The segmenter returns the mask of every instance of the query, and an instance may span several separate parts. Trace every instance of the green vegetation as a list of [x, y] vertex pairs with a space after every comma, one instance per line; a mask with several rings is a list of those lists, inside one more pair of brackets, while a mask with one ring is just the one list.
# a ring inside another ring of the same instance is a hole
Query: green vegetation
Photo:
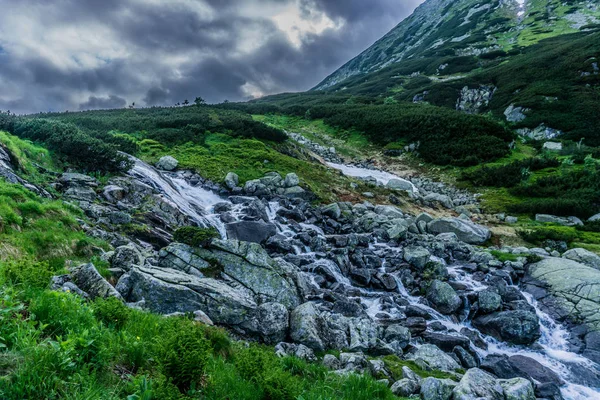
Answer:
[[177, 242], [183, 243], [193, 247], [203, 247], [209, 244], [212, 239], [219, 238], [220, 236], [219, 232], [213, 227], [209, 228], [201, 228], [189, 226], [185, 226], [187, 227], [182, 227], [176, 230], [173, 235], [173, 240]]
[[[128, 164], [128, 159], [118, 153], [118, 146], [91, 136], [80, 130], [74, 125], [43, 119], [28, 120], [23, 118], [17, 118], [11, 125], [1, 127], [22, 138], [42, 143], [49, 149], [54, 152], [64, 161], [82, 170], [90, 172], [115, 172], [126, 168]], [[130, 143], [126, 138], [121, 140]]]

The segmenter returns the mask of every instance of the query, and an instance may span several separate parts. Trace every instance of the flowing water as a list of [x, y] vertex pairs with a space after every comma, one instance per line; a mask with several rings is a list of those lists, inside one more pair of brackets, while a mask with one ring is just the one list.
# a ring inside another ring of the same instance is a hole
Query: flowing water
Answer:
[[388, 172], [379, 170], [362, 168], [350, 165], [339, 164], [328, 162], [327, 161], [327, 165], [332, 168], [336, 169], [340, 171], [345, 175], [350, 177], [361, 178], [368, 178], [370, 177], [376, 179], [378, 183], [385, 185], [389, 183], [389, 181], [394, 179], [402, 181], [407, 183], [411, 185], [413, 193], [419, 192], [415, 185], [411, 182], [398, 176]]
[[[511, 346], [484, 335], [481, 335], [488, 344], [488, 351], [475, 348], [481, 357], [491, 354], [523, 355], [534, 359], [558, 373], [566, 383], [561, 389], [565, 400], [576, 400], [600, 399], [600, 388], [591, 388], [582, 384], [580, 375], [584, 370], [599, 371], [600, 367], [588, 359], [570, 351], [568, 342], [569, 332], [540, 309], [531, 294], [523, 293], [530, 305], [534, 307], [541, 323], [541, 337], [536, 348], [520, 346]], [[181, 175], [164, 173], [134, 158], [135, 164], [129, 174], [154, 188], [167, 200], [172, 203], [183, 213], [200, 226], [214, 226], [226, 237], [224, 225], [213, 211], [214, 205], [228, 201], [216, 194], [199, 186], [190, 185]], [[399, 278], [395, 276], [398, 287], [398, 293], [411, 304], [423, 308], [436, 320], [443, 324], [449, 330], [448, 334], [457, 334], [464, 328], [474, 329], [468, 321], [457, 322], [422, 303], [420, 297], [413, 296], [407, 291]], [[390, 294], [360, 288], [361, 302], [365, 305], [367, 314], [376, 321], [378, 314], [385, 313], [393, 318], [403, 314], [397, 309], [383, 308], [382, 299]], [[296, 253], [314, 261], [311, 268], [324, 267], [340, 284], [352, 286], [351, 282], [342, 272], [336, 262], [325, 258], [320, 258], [306, 246], [295, 246]], [[447, 268], [451, 280], [462, 283], [471, 291], [485, 290], [486, 286], [481, 282], [474, 280], [469, 272], [462, 269], [460, 265], [452, 265]], [[277, 218], [277, 212], [280, 207], [279, 202], [269, 202], [267, 209], [268, 219], [277, 226], [279, 234], [291, 239], [296, 235], [297, 229]], [[373, 176], [381, 182], [397, 177], [390, 174], [368, 170], [358, 171], [360, 168], [344, 166], [343, 172], [357, 176]], [[398, 253], [400, 249], [389, 247], [385, 244], [377, 243], [371, 248], [381, 253]], [[313, 230], [325, 239], [323, 231], [317, 226], [306, 224], [299, 224], [302, 229]], [[241, 205], [233, 205], [233, 215], [241, 215]], [[310, 270], [304, 272], [316, 286], [315, 277]]]

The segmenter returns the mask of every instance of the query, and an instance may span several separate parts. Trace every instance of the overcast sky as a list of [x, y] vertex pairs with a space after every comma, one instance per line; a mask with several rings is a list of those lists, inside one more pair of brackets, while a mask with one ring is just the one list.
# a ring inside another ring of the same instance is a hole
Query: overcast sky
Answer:
[[123, 107], [132, 102], [139, 106], [168, 105], [201, 96], [210, 102], [235, 101], [286, 91], [300, 91], [309, 89], [374, 42], [408, 15], [423, 0], [28, 0], [0, 0], [0, 110], [10, 110], [17, 113]]

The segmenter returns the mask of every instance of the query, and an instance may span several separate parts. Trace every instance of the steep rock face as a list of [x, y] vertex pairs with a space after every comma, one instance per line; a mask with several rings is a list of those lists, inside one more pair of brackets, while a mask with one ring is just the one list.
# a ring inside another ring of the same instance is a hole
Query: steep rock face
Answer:
[[300, 304], [303, 279], [293, 266], [282, 260], [272, 259], [260, 245], [253, 243], [219, 240], [215, 240], [209, 249], [195, 248], [175, 242], [161, 251], [158, 265], [135, 266], [119, 280], [116, 288], [128, 302], [143, 302], [144, 306], [152, 311], [164, 314], [202, 310], [215, 322], [252, 335], [257, 335], [270, 343], [282, 340], [288, 325], [288, 312]]

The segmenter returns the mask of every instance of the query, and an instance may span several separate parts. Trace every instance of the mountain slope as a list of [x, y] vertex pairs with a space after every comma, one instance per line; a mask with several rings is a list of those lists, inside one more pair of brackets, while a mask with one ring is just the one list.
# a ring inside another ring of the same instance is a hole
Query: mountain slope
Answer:
[[525, 0], [524, 4], [515, 0], [491, 0], [487, 1], [469, 0], [428, 0], [416, 9], [414, 13], [372, 46], [328, 77], [314, 89], [321, 90], [330, 88], [350, 77], [380, 70], [385, 67], [407, 60], [434, 56], [468, 56], [479, 55], [500, 51], [509, 51], [517, 47], [532, 45], [542, 39], [566, 33], [571, 33], [596, 27], [600, 19], [600, 6], [592, 1]]

